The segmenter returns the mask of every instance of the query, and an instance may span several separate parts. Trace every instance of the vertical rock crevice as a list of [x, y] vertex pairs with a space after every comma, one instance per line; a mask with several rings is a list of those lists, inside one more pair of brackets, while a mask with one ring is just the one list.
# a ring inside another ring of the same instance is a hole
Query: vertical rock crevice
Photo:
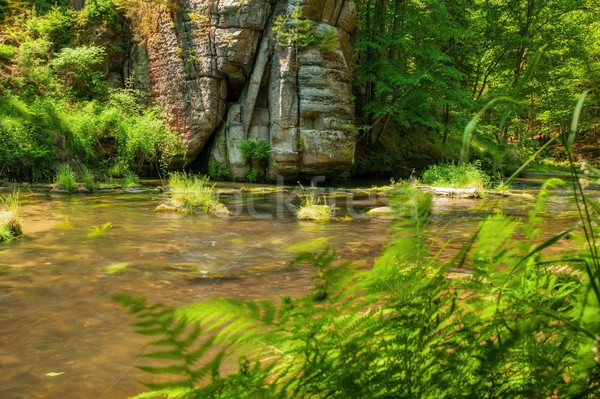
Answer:
[[[352, 134], [354, 109], [351, 99], [351, 56], [350, 36], [355, 24], [355, 8], [352, 0], [298, 0], [302, 19], [312, 20], [317, 35], [331, 29], [338, 37], [338, 46], [324, 50], [316, 43], [304, 48], [281, 47], [275, 45], [273, 25], [278, 16], [291, 16], [297, 0], [186, 0], [174, 20], [162, 18], [156, 31], [146, 42], [133, 46], [127, 70], [136, 71], [135, 86], [148, 90], [163, 107], [187, 146], [187, 161], [191, 162], [200, 155], [210, 158], [211, 169], [216, 168], [237, 179], [245, 179], [247, 172], [239, 146], [242, 140], [268, 140], [273, 148], [267, 167], [267, 178], [274, 180], [278, 175], [288, 179], [319, 174], [332, 175], [348, 169], [353, 163], [355, 139]], [[212, 149], [204, 149], [210, 138]]]

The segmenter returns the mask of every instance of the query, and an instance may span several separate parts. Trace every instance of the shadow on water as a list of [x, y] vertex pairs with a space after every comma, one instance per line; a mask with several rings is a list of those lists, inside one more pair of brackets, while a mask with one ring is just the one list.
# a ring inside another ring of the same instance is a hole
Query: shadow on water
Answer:
[[[325, 237], [341, 258], [359, 262], [369, 267], [387, 241], [387, 230], [393, 222], [383, 217], [365, 217], [366, 210], [386, 203], [380, 196], [353, 200], [343, 194], [332, 195], [341, 213], [350, 208], [359, 216], [351, 220], [322, 223], [297, 221], [291, 209], [284, 205], [291, 200], [286, 192], [223, 196], [224, 201], [235, 214], [232, 218], [200, 217], [153, 212], [160, 199], [156, 194], [146, 192], [64, 196], [22, 195], [25, 237], [0, 247], [0, 398], [123, 398], [141, 391], [134, 359], [146, 340], [134, 334], [129, 316], [110, 299], [113, 294], [124, 293], [147, 296], [151, 301], [177, 305], [223, 296], [245, 299], [276, 299], [282, 295], [301, 295], [309, 289], [312, 270], [305, 266], [288, 267], [295, 254], [287, 248], [292, 244]], [[467, 238], [481, 219], [500, 210], [511, 215], [525, 215], [532, 202], [525, 199], [505, 199], [483, 202], [476, 200], [437, 198], [434, 203], [434, 226], [451, 225], [440, 235], [440, 240]], [[548, 214], [563, 216], [549, 218], [544, 232], [549, 235], [577, 222], [566, 196], [557, 196], [550, 204]]]

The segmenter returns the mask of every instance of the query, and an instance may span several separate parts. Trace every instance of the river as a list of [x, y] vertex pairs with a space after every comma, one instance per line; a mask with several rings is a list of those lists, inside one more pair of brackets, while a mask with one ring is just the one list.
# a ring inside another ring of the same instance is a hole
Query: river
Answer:
[[[0, 399], [40, 398], [99, 399], [125, 398], [144, 390], [137, 380], [143, 377], [135, 367], [135, 355], [141, 352], [146, 339], [135, 334], [130, 316], [110, 298], [121, 293], [147, 296], [151, 302], [178, 305], [224, 296], [242, 299], [276, 299], [282, 295], [302, 295], [310, 288], [311, 267], [287, 265], [295, 257], [290, 245], [318, 238], [327, 239], [340, 258], [355, 261], [369, 267], [388, 240], [387, 231], [392, 223], [388, 218], [365, 216], [364, 211], [386, 202], [382, 196], [335, 191], [331, 197], [343, 214], [348, 212], [355, 217], [326, 223], [297, 221], [287, 205], [294, 196], [289, 192], [241, 193], [231, 184], [222, 186], [222, 199], [235, 216], [228, 218], [190, 216], [154, 212], [161, 195], [153, 190], [136, 193], [106, 192], [84, 195], [64, 195], [22, 191], [21, 198], [25, 237], [0, 246]], [[434, 226], [448, 226], [441, 236], [442, 240], [453, 238], [458, 246], [484, 217], [500, 210], [510, 215], [524, 216], [533, 200], [521, 198], [478, 200], [437, 198], [434, 202]], [[550, 201], [544, 233], [550, 235], [578, 223], [565, 191]], [[523, 181], [517, 186], [521, 192], [536, 192], [536, 182]]]

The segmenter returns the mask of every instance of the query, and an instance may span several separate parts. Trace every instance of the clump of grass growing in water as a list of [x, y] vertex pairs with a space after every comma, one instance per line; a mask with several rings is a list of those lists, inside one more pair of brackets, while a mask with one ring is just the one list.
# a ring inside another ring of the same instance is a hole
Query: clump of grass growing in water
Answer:
[[165, 198], [160, 207], [156, 210], [170, 210], [182, 212], [209, 214], [229, 214], [227, 208], [219, 201], [215, 186], [210, 184], [208, 176], [202, 176], [190, 174], [183, 172], [173, 172], [169, 178], [168, 185], [169, 187], [165, 194]]
[[75, 173], [68, 164], [63, 164], [59, 169], [56, 175], [55, 180], [55, 187], [66, 191], [69, 193], [73, 193], [76, 188], [76, 177]]
[[313, 192], [306, 192], [301, 185], [303, 192], [297, 196], [301, 199], [301, 203], [297, 210], [297, 219], [302, 220], [328, 221], [332, 218], [333, 208], [331, 205], [327, 204], [324, 198], [319, 196]]
[[22, 235], [22, 223], [20, 213], [20, 206], [18, 196], [19, 196], [19, 192], [15, 190], [12, 194], [0, 197], [0, 242], [7, 242], [21, 235]]
[[81, 175], [81, 179], [83, 186], [89, 191], [93, 193], [96, 187], [94, 181], [93, 173], [86, 167], [85, 166], [82, 168]]
[[489, 187], [490, 181], [490, 177], [482, 171], [478, 164], [467, 163], [457, 165], [451, 164], [433, 165], [426, 169], [422, 177], [423, 183], [430, 186], [456, 188], [474, 188], [478, 191], [482, 191]]

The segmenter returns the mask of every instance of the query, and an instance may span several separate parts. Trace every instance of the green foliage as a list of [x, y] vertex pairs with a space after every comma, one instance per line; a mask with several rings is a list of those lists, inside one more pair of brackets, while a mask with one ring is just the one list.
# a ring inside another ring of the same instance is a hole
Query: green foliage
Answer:
[[[271, 155], [271, 143], [267, 140], [261, 140], [257, 141], [250, 139], [239, 142], [238, 146], [247, 164], [246, 171], [246, 180], [252, 183], [256, 182], [264, 178], [264, 170]], [[260, 162], [263, 170], [254, 170], [254, 165], [252, 165], [252, 160]]]
[[84, 187], [90, 192], [94, 192], [96, 188], [96, 186], [94, 182], [94, 178], [93, 174], [88, 168], [84, 166], [81, 171], [80, 175], [80, 179]]
[[55, 177], [55, 184], [58, 189], [62, 189], [69, 193], [73, 193], [77, 187], [76, 178], [76, 174], [68, 164], [64, 164], [60, 166]]
[[74, 48], [63, 48], [49, 64], [52, 70], [57, 74], [58, 78], [78, 96], [84, 98], [94, 95], [101, 95], [105, 93], [108, 87], [102, 67], [106, 56], [106, 52], [103, 48], [95, 46], [82, 46]]
[[268, 161], [271, 156], [271, 143], [267, 140], [261, 140], [255, 141], [251, 139], [246, 140], [242, 140], [238, 145], [244, 159], [248, 162], [254, 159], [261, 161]]
[[47, 117], [36, 105], [29, 106], [15, 96], [0, 96], [0, 177], [29, 180], [37, 180], [48, 175], [55, 153], [52, 142], [53, 136]]
[[228, 168], [221, 167], [217, 161], [212, 157], [209, 162], [209, 174], [213, 179], [220, 180], [233, 180], [232, 174], [230, 169]]
[[273, 29], [278, 46], [283, 47], [290, 46], [299, 49], [305, 48], [311, 44], [316, 44], [318, 41], [315, 28], [315, 22], [308, 19], [301, 18], [301, 9], [297, 4], [291, 16], [280, 15], [276, 20], [274, 24]]
[[317, 25], [313, 20], [302, 18], [302, 11], [298, 3], [296, 4], [293, 12], [290, 16], [280, 15], [274, 23], [273, 29], [275, 40], [279, 47], [293, 47], [299, 50], [312, 45], [316, 45], [324, 52], [333, 52], [339, 48], [339, 40], [337, 30], [333, 28], [317, 29]]
[[72, 105], [62, 101], [51, 102], [51, 106], [55, 113], [63, 132], [67, 137], [68, 148], [73, 155], [89, 164], [99, 165], [103, 156], [114, 170], [109, 173], [115, 176], [123, 176], [127, 171], [142, 172], [145, 166], [163, 172], [177, 152], [181, 151], [182, 145], [177, 135], [168, 127], [162, 114], [158, 109], [149, 107], [145, 108], [138, 105], [135, 94], [127, 90], [111, 90], [107, 102], [91, 101]]
[[6, 196], [0, 196], [0, 242], [8, 242], [21, 235], [22, 235], [22, 223], [19, 198], [19, 191], [15, 189], [12, 193]]
[[251, 183], [255, 183], [263, 179], [264, 175], [260, 172], [258, 171], [254, 171], [250, 169], [248, 169], [247, 168], [245, 177], [247, 182]]
[[210, 185], [208, 177], [195, 175], [182, 172], [172, 172], [169, 178], [168, 184], [169, 188], [162, 203], [179, 211], [194, 213], [209, 214], [216, 214], [224, 209], [224, 205], [219, 202], [217, 193], [214, 185]]
[[267, 140], [259, 140], [256, 144], [253, 154], [251, 158], [257, 159], [263, 161], [267, 161], [270, 159], [271, 153], [271, 145], [269, 141]]
[[134, 173], [129, 171], [127, 171], [123, 174], [123, 178], [122, 178], [120, 183], [123, 188], [129, 188], [139, 186], [140, 182], [140, 180], [138, 176]]
[[[599, 393], [597, 370], [598, 303], [586, 277], [587, 267], [574, 257], [562, 259], [544, 251], [571, 232], [570, 230], [541, 242], [538, 221], [554, 181], [545, 186], [527, 222], [499, 214], [486, 219], [454, 258], [441, 257], [446, 245], [439, 245], [429, 229], [431, 196], [401, 184], [394, 190], [392, 204], [401, 217], [393, 228], [393, 241], [369, 271], [349, 263], [339, 263], [333, 250], [301, 254], [295, 262], [307, 262], [315, 266], [314, 289], [301, 298], [282, 298], [278, 302], [217, 299], [176, 309], [147, 305], [143, 299], [128, 297], [117, 298], [139, 319], [139, 332], [155, 338], [146, 357], [157, 361], [141, 369], [160, 377], [175, 374], [181, 379], [150, 387], [146, 397], [159, 394], [177, 398], [236, 398], [235, 383], [251, 381], [256, 398], [388, 398], [411, 397], [429, 398], [562, 397], [596, 397]], [[243, 356], [240, 371], [221, 379], [216, 370], [224, 352]], [[216, 344], [225, 350], [216, 357], [208, 357], [205, 346]], [[193, 377], [201, 358], [204, 381]], [[454, 278], [448, 278], [449, 271], [471, 270]], [[250, 368], [247, 358], [258, 359], [255, 368]], [[595, 279], [600, 268], [587, 275]], [[200, 353], [190, 349], [202, 346]]]
[[70, 42], [75, 21], [71, 13], [63, 11], [60, 7], [55, 6], [42, 16], [29, 19], [27, 27], [29, 32], [35, 39], [39, 38], [53, 43], [55, 49], [59, 48]]
[[298, 196], [301, 202], [297, 209], [297, 219], [302, 220], [328, 221], [332, 218], [334, 211], [333, 206], [329, 205], [324, 197], [320, 196], [313, 191], [307, 190], [301, 185], [302, 192]]
[[247, 139], [249, 140], [244, 140], [239, 143], [238, 146], [242, 154], [243, 158], [247, 161], [248, 161], [254, 157], [254, 155], [257, 145], [256, 141], [255, 141], [251, 139]]
[[[192, 393], [198, 397], [206, 391], [195, 388], [196, 384], [204, 378], [216, 375], [223, 353], [219, 353], [201, 366], [197, 363], [206, 356], [213, 343], [213, 338], [207, 338], [205, 342], [197, 343], [203, 331], [197, 324], [190, 326], [186, 319], [181, 317], [173, 310], [161, 305], [148, 305], [143, 298], [121, 295], [113, 297], [116, 301], [129, 308], [130, 313], [140, 320], [135, 323], [136, 331], [141, 335], [155, 337], [155, 341], [148, 346], [148, 350], [140, 357], [144, 359], [153, 359], [160, 360], [167, 365], [153, 366], [136, 366], [142, 371], [158, 376], [175, 376], [162, 382], [144, 383], [157, 395], [165, 395], [169, 397], [191, 397]], [[151, 396], [139, 394], [139, 398]]]
[[336, 51], [339, 47], [340, 43], [339, 44], [338, 32], [334, 29], [327, 28], [323, 32], [318, 43], [320, 49], [324, 52], [332, 52]]
[[465, 188], [474, 188], [481, 190], [489, 187], [490, 183], [490, 177], [483, 172], [478, 164], [462, 164], [458, 165], [450, 164], [443, 164], [441, 165], [435, 165], [431, 166], [424, 171], [422, 178], [423, 183], [431, 186], [442, 187]]
[[0, 44], [0, 61], [10, 61], [17, 52], [18, 48], [14, 46], [5, 44]]
[[88, 26], [101, 25], [108, 26], [116, 30], [120, 29], [118, 19], [118, 15], [114, 2], [111, 0], [95, 0], [93, 1], [85, 1], [85, 6], [76, 17], [81, 25]]

